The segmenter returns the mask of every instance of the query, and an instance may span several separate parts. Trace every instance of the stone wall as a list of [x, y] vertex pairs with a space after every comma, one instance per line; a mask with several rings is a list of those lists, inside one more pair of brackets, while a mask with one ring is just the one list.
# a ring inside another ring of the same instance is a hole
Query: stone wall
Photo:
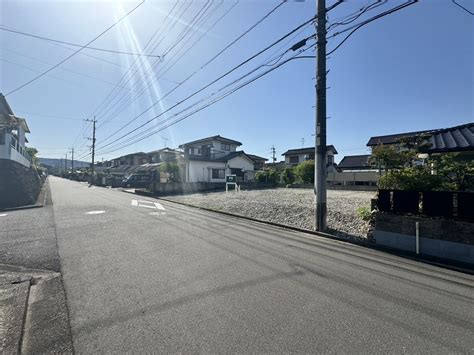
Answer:
[[14, 161], [5, 159], [0, 159], [0, 209], [7, 208], [16, 207], [35, 204], [42, 185], [42, 181], [35, 169], [28, 168]]

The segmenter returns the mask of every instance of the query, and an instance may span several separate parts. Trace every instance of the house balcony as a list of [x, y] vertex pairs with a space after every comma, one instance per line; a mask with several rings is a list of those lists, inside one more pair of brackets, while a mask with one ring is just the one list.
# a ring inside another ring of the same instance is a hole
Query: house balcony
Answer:
[[24, 166], [29, 168], [31, 166], [30, 157], [26, 151], [23, 147], [18, 147], [17, 140], [12, 137], [8, 145], [8, 140], [4, 140], [0, 141], [0, 159], [6, 159], [15, 161]]

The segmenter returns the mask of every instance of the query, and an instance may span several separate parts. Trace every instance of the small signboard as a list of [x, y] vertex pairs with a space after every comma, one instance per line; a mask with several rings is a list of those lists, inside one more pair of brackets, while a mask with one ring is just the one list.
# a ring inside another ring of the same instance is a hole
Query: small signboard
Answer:
[[236, 175], [234, 174], [230, 174], [232, 175], [226, 175], [226, 194], [228, 191], [229, 185], [233, 185], [235, 189], [236, 193], [238, 191], [240, 191], [240, 187], [237, 184], [236, 179]]

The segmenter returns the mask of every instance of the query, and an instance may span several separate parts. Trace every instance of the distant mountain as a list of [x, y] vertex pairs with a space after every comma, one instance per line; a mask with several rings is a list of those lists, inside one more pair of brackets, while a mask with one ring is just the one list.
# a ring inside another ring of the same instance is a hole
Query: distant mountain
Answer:
[[[39, 158], [40, 165], [53, 167], [55, 168], [64, 167], [64, 159], [48, 158]], [[87, 162], [74, 160], [74, 168], [78, 168], [89, 167], [91, 163]], [[72, 161], [71, 160], [67, 160], [67, 168], [71, 168]]]

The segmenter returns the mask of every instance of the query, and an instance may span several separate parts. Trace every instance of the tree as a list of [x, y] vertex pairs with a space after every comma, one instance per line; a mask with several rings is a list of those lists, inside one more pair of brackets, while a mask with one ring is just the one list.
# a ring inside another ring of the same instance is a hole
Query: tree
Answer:
[[160, 173], [168, 173], [169, 175], [169, 180], [173, 182], [180, 182], [180, 170], [178, 164], [174, 163], [167, 162], [165, 163], [160, 165], [159, 168]]
[[435, 155], [431, 157], [434, 173], [441, 177], [444, 181], [444, 188], [449, 190], [464, 191], [468, 189], [474, 189], [474, 162], [472, 159], [466, 160], [462, 160], [458, 153], [451, 153], [449, 154]]
[[295, 166], [295, 174], [296, 176], [301, 182], [306, 183], [314, 183], [314, 174], [315, 164], [314, 160], [307, 160]]
[[255, 175], [255, 180], [258, 182], [263, 182], [276, 183], [278, 180], [278, 173], [275, 169], [271, 168], [266, 170], [261, 171], [257, 171]]
[[289, 167], [285, 167], [281, 173], [280, 176], [280, 180], [282, 183], [287, 185], [290, 184], [294, 183], [295, 179], [295, 175], [293, 169]]
[[28, 154], [31, 158], [31, 163], [32, 161], [33, 166], [38, 167], [39, 165], [39, 158], [37, 157], [38, 151], [36, 148], [30, 147], [26, 147], [25, 149]]
[[372, 155], [370, 159], [371, 164], [376, 167], [381, 175], [382, 171], [386, 172], [391, 171], [395, 169], [400, 169], [410, 164], [416, 156], [416, 152], [414, 150], [408, 149], [404, 151], [399, 151], [394, 147], [381, 144], [372, 149]]

